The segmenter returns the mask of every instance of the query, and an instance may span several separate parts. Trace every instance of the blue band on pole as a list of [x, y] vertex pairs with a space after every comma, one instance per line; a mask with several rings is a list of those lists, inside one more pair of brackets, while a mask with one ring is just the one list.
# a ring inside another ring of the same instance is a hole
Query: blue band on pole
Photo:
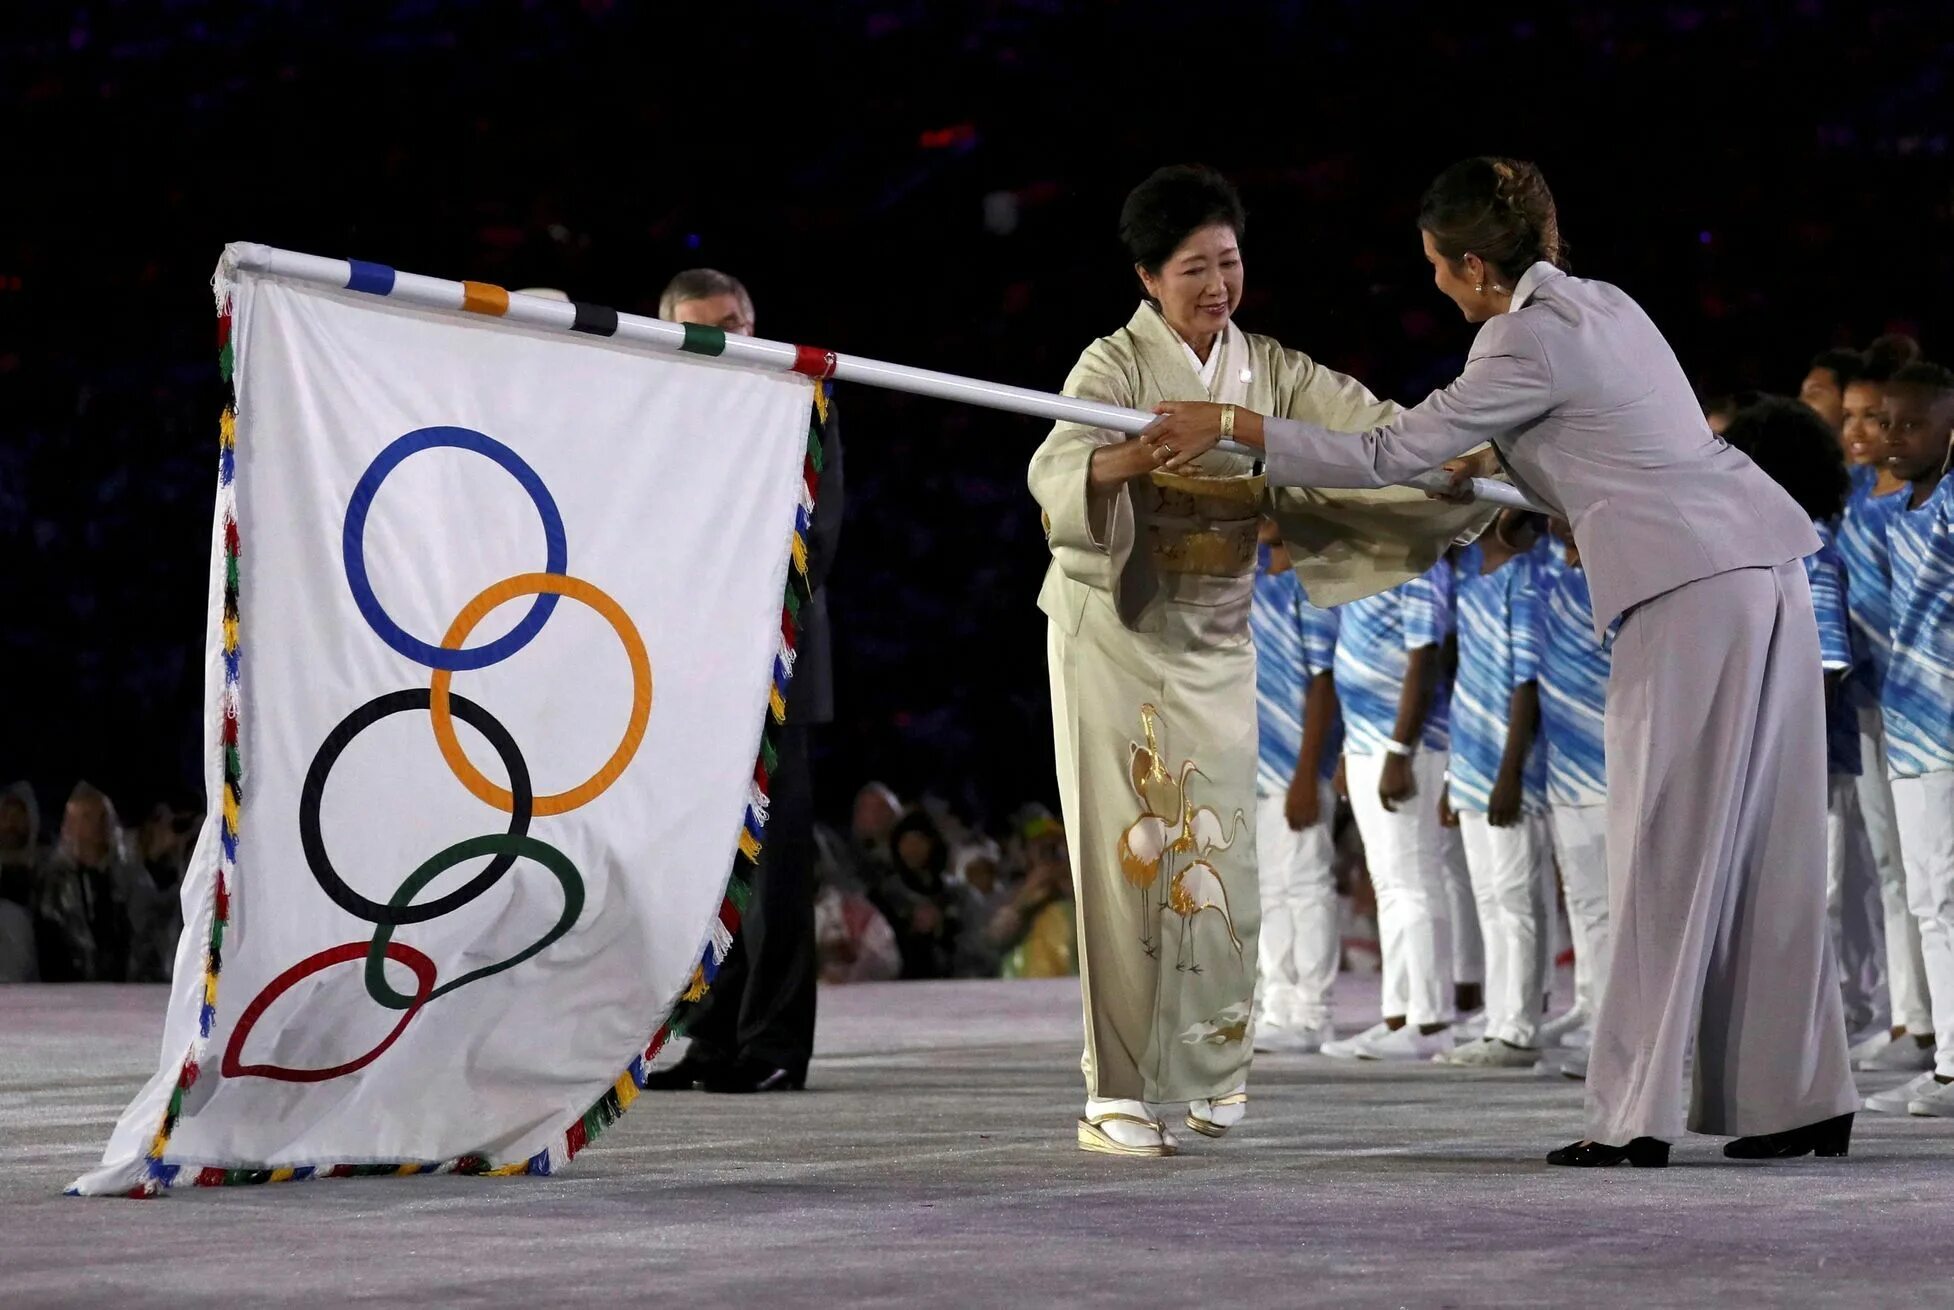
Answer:
[[346, 289], [382, 296], [390, 295], [395, 285], [395, 270], [389, 266], [360, 260], [350, 260], [350, 273], [346, 285]]

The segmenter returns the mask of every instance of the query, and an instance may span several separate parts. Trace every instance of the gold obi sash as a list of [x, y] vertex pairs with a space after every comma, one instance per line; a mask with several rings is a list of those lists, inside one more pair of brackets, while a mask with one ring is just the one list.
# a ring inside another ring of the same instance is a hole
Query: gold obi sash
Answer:
[[1265, 474], [1226, 477], [1191, 475], [1155, 471], [1148, 476], [1152, 488], [1140, 498], [1152, 502], [1141, 515], [1149, 554], [1158, 573], [1224, 578], [1251, 575], [1256, 563], [1259, 519], [1267, 485]]

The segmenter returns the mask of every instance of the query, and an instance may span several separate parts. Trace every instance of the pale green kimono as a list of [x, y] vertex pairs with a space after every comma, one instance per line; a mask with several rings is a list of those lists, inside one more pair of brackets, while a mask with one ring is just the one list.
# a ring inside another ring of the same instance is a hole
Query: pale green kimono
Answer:
[[[1244, 1085], [1252, 1049], [1249, 1027], [1259, 913], [1252, 819], [1257, 736], [1253, 653], [1248, 631], [1257, 515], [1276, 514], [1309, 597], [1334, 606], [1401, 584], [1429, 569], [1453, 540], [1484, 527], [1492, 510], [1433, 502], [1417, 491], [1267, 490], [1252, 459], [1216, 450], [1197, 462], [1198, 479], [1157, 474], [1127, 484], [1094, 523], [1086, 486], [1092, 450], [1125, 436], [1072, 423], [1058, 423], [1033, 458], [1028, 481], [1044, 513], [1053, 560], [1038, 602], [1047, 617], [1058, 776], [1076, 883], [1087, 1044], [1083, 1064], [1089, 1096], [1164, 1102], [1220, 1097]], [[1124, 329], [1089, 346], [1066, 382], [1065, 394], [1144, 410], [1164, 400], [1209, 399], [1359, 433], [1386, 422], [1397, 412], [1358, 383], [1268, 339], [1228, 328], [1212, 388], [1204, 384], [1189, 353], [1155, 308], [1144, 303]]]

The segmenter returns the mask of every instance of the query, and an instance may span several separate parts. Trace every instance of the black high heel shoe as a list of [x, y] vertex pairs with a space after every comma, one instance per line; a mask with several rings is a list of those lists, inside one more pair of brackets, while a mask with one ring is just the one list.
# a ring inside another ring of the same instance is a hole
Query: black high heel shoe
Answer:
[[1607, 1167], [1625, 1163], [1638, 1168], [1662, 1168], [1667, 1166], [1670, 1148], [1670, 1143], [1650, 1137], [1637, 1137], [1623, 1147], [1589, 1141], [1577, 1142], [1550, 1152], [1546, 1158], [1549, 1165], [1580, 1167]]
[[1854, 1114], [1848, 1113], [1827, 1120], [1778, 1133], [1742, 1137], [1725, 1144], [1724, 1154], [1727, 1158], [1756, 1160], [1797, 1158], [1809, 1154], [1821, 1157], [1848, 1157]]

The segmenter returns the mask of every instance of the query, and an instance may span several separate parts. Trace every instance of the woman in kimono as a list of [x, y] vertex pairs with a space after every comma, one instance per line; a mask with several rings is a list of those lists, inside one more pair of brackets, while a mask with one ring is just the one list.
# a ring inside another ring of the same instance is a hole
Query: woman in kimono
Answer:
[[1737, 1137], [1724, 1154], [1741, 1158], [1846, 1154], [1856, 1104], [1826, 914], [1826, 744], [1819, 636], [1803, 559], [1821, 546], [1807, 513], [1750, 460], [1708, 430], [1683, 370], [1652, 320], [1619, 288], [1566, 275], [1553, 200], [1537, 168], [1516, 160], [1478, 157], [1448, 168], [1427, 191], [1419, 221], [1435, 284], [1480, 329], [1460, 378], [1421, 404], [1360, 435], [1211, 404], [1174, 404], [1142, 441], [1168, 451], [1163, 469], [1200, 457], [1225, 435], [1266, 451], [1272, 482], [1361, 487], [1391, 483], [1443, 464], [1455, 480], [1501, 471], [1570, 524], [1591, 584], [1597, 633], [1620, 615], [1607, 696], [1608, 860], [1614, 948], [1589, 1062], [1587, 1138], [1548, 1154], [1549, 1164], [1662, 1166], [1682, 1130]]
[[[1397, 585], [1427, 570], [1456, 536], [1486, 522], [1491, 512], [1435, 502], [1407, 489], [1329, 493], [1290, 488], [1272, 499], [1256, 461], [1217, 451], [1170, 475], [1157, 469], [1169, 457], [1137, 439], [1073, 423], [1058, 423], [1034, 457], [1029, 476], [1054, 557], [1038, 603], [1050, 621], [1048, 646], [1060, 791], [1074, 861], [1085, 1028], [1086, 1113], [1077, 1126], [1081, 1148], [1117, 1155], [1170, 1155], [1176, 1147], [1154, 1106], [1187, 1103], [1189, 1128], [1219, 1138], [1244, 1116], [1259, 905], [1252, 823], [1257, 737], [1253, 652], [1248, 627], [1260, 514], [1276, 515], [1311, 600], [1330, 606]], [[1231, 322], [1243, 292], [1242, 207], [1229, 182], [1205, 167], [1172, 167], [1158, 171], [1126, 198], [1120, 232], [1147, 296], [1125, 328], [1090, 345], [1068, 379], [1065, 394], [1133, 408], [1190, 397], [1237, 404], [1357, 432], [1397, 412], [1356, 382]]]

